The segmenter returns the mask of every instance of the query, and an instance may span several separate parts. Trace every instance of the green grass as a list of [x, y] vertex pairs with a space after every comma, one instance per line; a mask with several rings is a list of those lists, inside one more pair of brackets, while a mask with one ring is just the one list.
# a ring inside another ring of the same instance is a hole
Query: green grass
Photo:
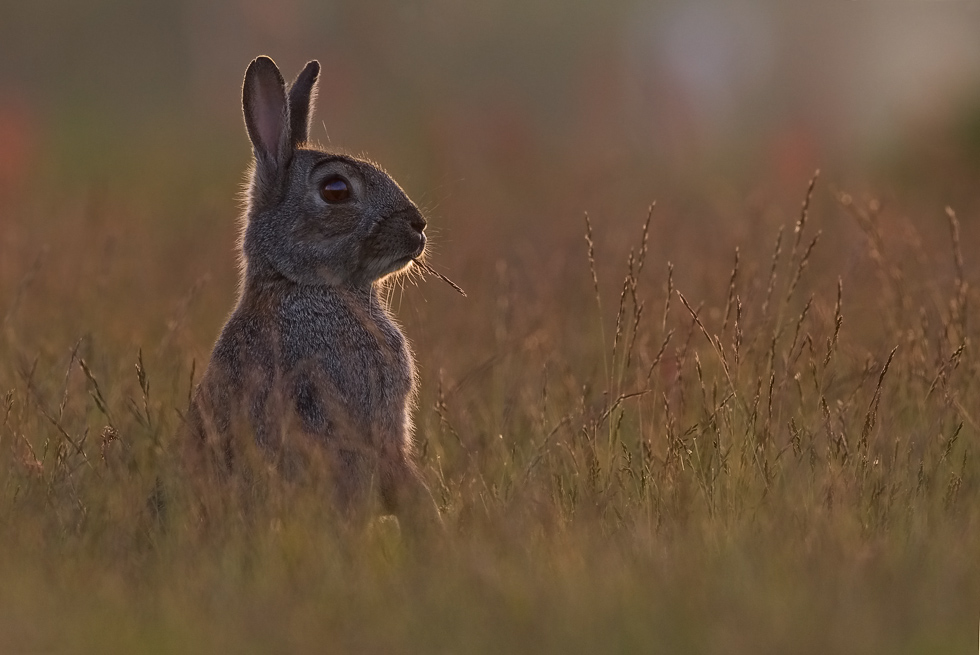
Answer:
[[20, 207], [22, 219], [9, 232], [0, 273], [0, 652], [199, 653], [230, 652], [486, 652], [910, 653], [971, 652], [977, 641], [980, 535], [978, 436], [980, 412], [975, 291], [967, 282], [976, 270], [954, 214], [911, 218], [876, 201], [827, 192], [818, 184], [809, 218], [810, 191], [800, 216], [720, 260], [691, 230], [679, 230], [686, 248], [663, 256], [667, 233], [693, 216], [654, 212], [625, 238], [609, 219], [551, 227], [548, 252], [506, 250], [506, 240], [479, 244], [503, 255], [466, 262], [465, 234], [442, 247], [432, 263], [466, 288], [467, 300], [436, 280], [392, 292], [392, 301], [415, 345], [422, 383], [417, 419], [421, 465], [445, 516], [446, 534], [409, 541], [390, 520], [348, 527], [331, 512], [323, 479], [282, 481], [272, 473], [201, 488], [177, 464], [180, 415], [234, 290], [230, 230], [200, 228], [189, 238], [154, 227], [154, 218], [125, 224], [126, 208], [100, 206], [58, 231], [26, 218], [49, 208]]

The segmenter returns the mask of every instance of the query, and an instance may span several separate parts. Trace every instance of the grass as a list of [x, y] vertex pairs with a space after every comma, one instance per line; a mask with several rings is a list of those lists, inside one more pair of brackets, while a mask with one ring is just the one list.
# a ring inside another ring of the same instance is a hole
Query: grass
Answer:
[[978, 439], [980, 408], [973, 262], [955, 211], [916, 220], [874, 198], [839, 192], [814, 177], [797, 216], [758, 241], [735, 244], [723, 259], [685, 230], [686, 249], [665, 254], [666, 233], [689, 216], [652, 206], [629, 237], [595, 218], [529, 240], [550, 250], [509, 251], [494, 262], [447, 253], [428, 260], [468, 291], [465, 299], [438, 281], [392, 290], [392, 301], [416, 347], [422, 382], [417, 418], [420, 462], [444, 514], [447, 534], [418, 543], [404, 539], [391, 521], [378, 520], [365, 529], [345, 526], [324, 503], [324, 480], [283, 481], [270, 474], [204, 490], [219, 518], [201, 522], [196, 488], [176, 464], [180, 417], [234, 289], [228, 235], [200, 227], [189, 240], [142, 220], [127, 226], [125, 208], [97, 205], [66, 221], [65, 233], [30, 217], [48, 209], [25, 204], [6, 234], [0, 286], [0, 652], [531, 652], [906, 653], [971, 652], [976, 642], [980, 539]]

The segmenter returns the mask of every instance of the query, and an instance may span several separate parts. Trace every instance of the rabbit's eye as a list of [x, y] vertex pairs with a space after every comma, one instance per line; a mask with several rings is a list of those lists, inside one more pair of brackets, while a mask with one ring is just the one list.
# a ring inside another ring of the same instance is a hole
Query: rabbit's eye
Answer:
[[340, 203], [350, 198], [350, 187], [347, 181], [339, 176], [333, 176], [326, 179], [323, 183], [320, 190], [320, 194], [323, 200], [329, 203]]

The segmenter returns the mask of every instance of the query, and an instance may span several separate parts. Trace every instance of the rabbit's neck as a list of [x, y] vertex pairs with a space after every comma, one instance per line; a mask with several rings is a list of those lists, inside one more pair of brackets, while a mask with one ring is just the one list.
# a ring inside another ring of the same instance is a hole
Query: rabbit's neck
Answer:
[[342, 286], [312, 285], [298, 283], [280, 275], [261, 276], [245, 276], [239, 306], [264, 305], [272, 298], [281, 299], [287, 297], [305, 296], [311, 300], [319, 299], [323, 300], [332, 299], [368, 318], [375, 323], [391, 323], [392, 319], [382, 293], [381, 285], [374, 283], [367, 286], [346, 285]]
[[267, 294], [271, 291], [278, 292], [300, 290], [307, 290], [312, 293], [323, 292], [340, 294], [348, 297], [365, 306], [375, 304], [383, 305], [377, 282], [356, 283], [351, 281], [345, 281], [334, 284], [324, 282], [320, 280], [312, 281], [296, 280], [282, 273], [272, 266], [257, 266], [250, 261], [246, 261], [244, 274], [241, 281], [241, 297]]

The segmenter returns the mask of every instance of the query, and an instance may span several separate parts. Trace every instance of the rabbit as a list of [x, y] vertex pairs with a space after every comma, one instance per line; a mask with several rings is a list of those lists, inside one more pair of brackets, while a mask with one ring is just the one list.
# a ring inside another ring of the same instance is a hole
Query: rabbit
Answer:
[[308, 142], [320, 65], [311, 60], [288, 88], [274, 61], [262, 55], [248, 65], [243, 83], [243, 115], [255, 158], [249, 171], [241, 239], [241, 277], [237, 305], [222, 329], [190, 406], [189, 421], [198, 449], [231, 466], [234, 456], [232, 433], [251, 432], [263, 453], [275, 453], [293, 443], [311, 444], [328, 464], [339, 508], [347, 513], [364, 506], [372, 489], [379, 491], [384, 509], [397, 515], [413, 511], [439, 514], [414, 462], [412, 413], [417, 391], [412, 350], [382, 299], [385, 281], [410, 267], [426, 250], [426, 219], [389, 174], [370, 161], [318, 148]]

